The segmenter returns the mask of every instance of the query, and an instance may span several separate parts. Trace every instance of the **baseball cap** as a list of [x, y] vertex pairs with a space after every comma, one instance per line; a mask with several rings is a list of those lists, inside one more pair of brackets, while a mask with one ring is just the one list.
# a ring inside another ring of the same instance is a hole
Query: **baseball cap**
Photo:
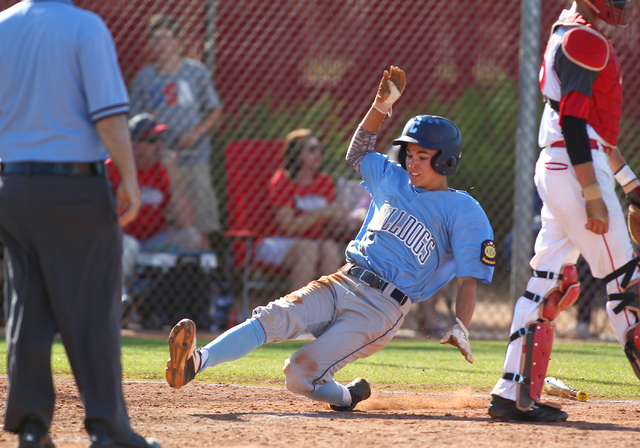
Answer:
[[169, 126], [165, 124], [158, 124], [153, 114], [147, 113], [140, 113], [129, 119], [128, 124], [132, 140], [137, 141], [152, 135], [158, 135], [169, 128]]

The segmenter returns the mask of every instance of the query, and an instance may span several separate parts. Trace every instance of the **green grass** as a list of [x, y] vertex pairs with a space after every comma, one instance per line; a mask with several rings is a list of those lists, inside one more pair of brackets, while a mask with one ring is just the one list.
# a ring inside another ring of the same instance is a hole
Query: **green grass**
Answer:
[[[468, 364], [454, 347], [441, 345], [436, 341], [418, 341], [400, 340], [392, 342], [385, 348], [370, 358], [348, 365], [336, 375], [336, 380], [346, 382], [358, 376], [365, 377], [379, 389], [419, 391], [447, 391], [466, 390], [472, 393], [488, 394], [501, 372], [506, 342], [471, 341], [475, 360], [473, 365]], [[592, 399], [640, 399], [640, 384], [619, 345], [608, 343], [555, 343], [547, 375], [558, 377], [573, 388], [587, 391]], [[303, 345], [304, 341], [291, 341], [277, 344], [267, 344], [242, 359], [211, 368], [199, 375], [196, 381], [215, 383], [257, 385], [285, 385], [282, 370], [284, 360]], [[168, 347], [165, 339], [143, 339], [123, 338], [122, 355], [125, 380], [164, 380], [164, 369], [168, 354]], [[56, 376], [68, 377], [72, 374], [60, 339], [55, 340], [52, 356], [52, 368]], [[1, 338], [0, 359], [6, 360], [6, 345]], [[6, 362], [1, 362], [0, 373], [6, 375]]]

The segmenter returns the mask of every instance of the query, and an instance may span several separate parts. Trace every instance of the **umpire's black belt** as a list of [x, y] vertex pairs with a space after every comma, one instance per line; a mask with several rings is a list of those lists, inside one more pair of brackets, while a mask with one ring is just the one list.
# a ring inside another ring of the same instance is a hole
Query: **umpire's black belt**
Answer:
[[105, 176], [105, 164], [101, 162], [88, 163], [72, 162], [61, 163], [63, 162], [14, 162], [12, 163], [0, 163], [0, 175], [23, 175], [27, 176], [34, 175], [57, 175], [73, 177], [74, 176]]
[[[389, 282], [378, 276], [378, 275], [371, 271], [358, 266], [352, 263], [348, 263], [339, 270], [344, 274], [347, 274], [357, 278], [362, 282], [374, 288], [381, 290], [398, 302], [401, 306], [405, 304], [409, 297]], [[392, 287], [390, 291], [386, 290], [390, 286]]]

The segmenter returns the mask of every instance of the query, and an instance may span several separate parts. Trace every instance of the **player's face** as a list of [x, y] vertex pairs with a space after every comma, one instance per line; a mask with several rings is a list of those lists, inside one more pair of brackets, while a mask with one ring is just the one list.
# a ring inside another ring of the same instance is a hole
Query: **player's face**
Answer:
[[412, 185], [423, 188], [426, 190], [441, 190], [446, 189], [446, 177], [435, 172], [431, 164], [431, 159], [438, 154], [437, 150], [426, 149], [412, 143], [408, 143], [406, 153], [406, 167]]

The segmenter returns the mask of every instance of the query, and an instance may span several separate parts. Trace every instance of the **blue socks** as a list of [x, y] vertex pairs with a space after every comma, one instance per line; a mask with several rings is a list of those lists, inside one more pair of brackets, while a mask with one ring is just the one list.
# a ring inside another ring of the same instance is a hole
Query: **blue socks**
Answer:
[[201, 349], [202, 355], [202, 360], [200, 370], [217, 365], [224, 362], [234, 361], [243, 357], [262, 345], [266, 342], [266, 335], [260, 323], [254, 318], [250, 318], [244, 322], [228, 330]]
[[[260, 323], [253, 317], [228, 330], [201, 349], [201, 365], [199, 372], [222, 363], [236, 360], [245, 356], [266, 342], [266, 335]], [[351, 396], [347, 388], [334, 381], [326, 383], [312, 393], [304, 395], [314, 400], [341, 406], [349, 406], [351, 402]]]
[[346, 387], [341, 385], [333, 380], [324, 384], [313, 392], [305, 395], [314, 400], [323, 402], [339, 406], [351, 406], [351, 397], [350, 393]]

